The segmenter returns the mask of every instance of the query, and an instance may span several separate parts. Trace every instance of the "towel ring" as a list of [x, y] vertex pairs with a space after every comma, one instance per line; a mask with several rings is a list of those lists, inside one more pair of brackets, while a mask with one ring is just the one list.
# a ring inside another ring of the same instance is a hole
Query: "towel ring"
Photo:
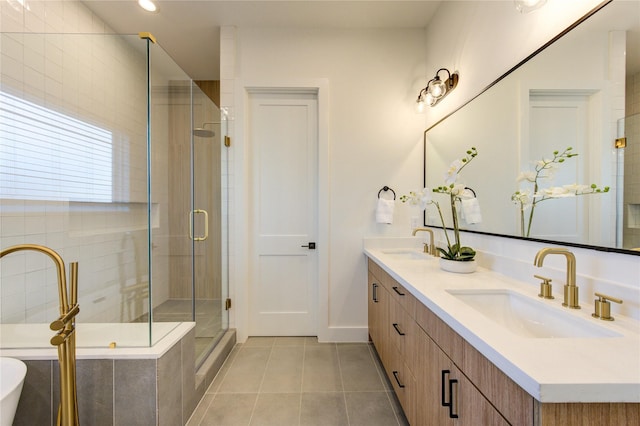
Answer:
[[463, 189], [471, 191], [473, 194], [474, 198], [477, 198], [477, 196], [475, 192], [472, 188], [468, 187], [466, 187]]
[[[378, 198], [380, 198], [380, 194], [384, 191], [391, 191], [393, 194], [393, 200], [396, 200], [396, 194], [394, 190], [389, 187], [385, 185], [383, 188], [382, 187], [378, 193]], [[475, 193], [474, 194], [475, 196]]]

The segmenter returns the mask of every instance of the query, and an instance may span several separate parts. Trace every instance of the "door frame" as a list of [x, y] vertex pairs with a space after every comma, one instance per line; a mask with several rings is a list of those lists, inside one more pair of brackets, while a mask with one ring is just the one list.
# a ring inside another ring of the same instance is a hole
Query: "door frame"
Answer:
[[248, 270], [250, 266], [249, 257], [251, 236], [249, 226], [251, 219], [251, 180], [247, 172], [250, 166], [252, 148], [247, 137], [249, 124], [247, 119], [250, 93], [255, 91], [292, 92], [317, 92], [318, 112], [318, 150], [317, 233], [318, 280], [317, 297], [317, 332], [319, 341], [329, 341], [328, 297], [329, 293], [329, 147], [328, 123], [329, 115], [328, 79], [268, 80], [264, 81], [244, 80], [238, 79], [235, 84], [236, 102], [232, 123], [234, 136], [232, 141], [233, 157], [233, 182], [231, 190], [233, 194], [231, 222], [232, 236], [232, 249], [230, 255], [231, 268], [230, 279], [231, 285], [230, 292], [233, 302], [231, 313], [231, 325], [236, 328], [237, 342], [244, 342], [248, 336], [249, 314], [249, 280], [251, 275]]

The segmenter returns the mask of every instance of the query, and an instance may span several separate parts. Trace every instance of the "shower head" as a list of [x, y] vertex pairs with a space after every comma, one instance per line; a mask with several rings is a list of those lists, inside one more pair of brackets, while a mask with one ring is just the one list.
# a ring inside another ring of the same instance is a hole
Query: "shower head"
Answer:
[[193, 135], [199, 137], [203, 137], [208, 138], [213, 137], [215, 136], [215, 132], [211, 130], [209, 130], [202, 128], [195, 128], [193, 131]]
[[201, 137], [209, 138], [215, 136], [215, 131], [206, 129], [204, 128], [208, 125], [221, 124], [220, 122], [206, 122], [200, 127], [194, 128], [192, 132], [194, 136]]

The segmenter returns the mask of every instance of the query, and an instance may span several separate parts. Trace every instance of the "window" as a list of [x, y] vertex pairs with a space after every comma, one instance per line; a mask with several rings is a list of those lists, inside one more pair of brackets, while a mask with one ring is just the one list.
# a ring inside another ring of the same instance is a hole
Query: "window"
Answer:
[[11, 199], [78, 201], [85, 202], [111, 202], [113, 198], [113, 164], [112, 133], [106, 130], [6, 93], [0, 91], [0, 198]]

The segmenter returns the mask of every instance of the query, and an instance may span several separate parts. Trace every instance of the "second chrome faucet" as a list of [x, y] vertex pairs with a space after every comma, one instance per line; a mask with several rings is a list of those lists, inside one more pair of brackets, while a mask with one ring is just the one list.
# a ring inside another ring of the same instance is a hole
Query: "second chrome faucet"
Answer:
[[573, 309], [580, 309], [578, 294], [578, 288], [576, 284], [576, 260], [574, 254], [568, 250], [563, 248], [544, 248], [537, 252], [534, 261], [534, 265], [542, 268], [544, 259], [548, 254], [557, 254], [564, 255], [566, 259], [566, 283], [564, 287], [564, 299], [563, 306]]

